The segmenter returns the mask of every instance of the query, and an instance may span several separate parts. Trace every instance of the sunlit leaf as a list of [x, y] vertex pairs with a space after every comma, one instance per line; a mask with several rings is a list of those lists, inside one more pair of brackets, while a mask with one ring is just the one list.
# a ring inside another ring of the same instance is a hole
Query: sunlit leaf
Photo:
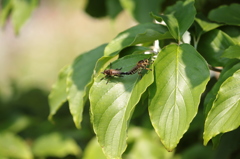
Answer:
[[20, 29], [22, 26], [31, 15], [33, 11], [37, 6], [38, 2], [38, 0], [12, 0], [13, 7], [12, 10], [12, 16], [11, 16], [15, 31], [18, 35]]
[[169, 33], [167, 28], [165, 26], [157, 24], [151, 23], [147, 23], [145, 24], [140, 24], [118, 34], [106, 47], [104, 53], [105, 56], [113, 56], [115, 55], [124, 48], [135, 45], [140, 43], [151, 42], [158, 39], [165, 39], [172, 38], [172, 37]]
[[235, 129], [240, 126], [240, 114], [239, 116], [240, 108], [240, 92], [239, 94], [240, 87], [239, 83], [240, 77], [240, 70], [238, 70], [230, 77], [226, 80], [224, 81], [219, 90], [216, 98], [214, 102], [213, 103], [212, 109], [210, 110], [206, 119], [204, 130], [204, 145], [206, 145], [211, 138], [221, 133], [224, 133]]
[[[110, 158], [120, 158], [123, 152], [125, 151], [127, 144], [126, 144], [128, 124], [133, 112], [136, 105], [140, 99], [141, 95], [145, 92], [147, 88], [153, 81], [153, 71], [149, 71], [144, 74], [144, 70], [142, 79], [137, 75], [131, 75], [123, 77], [115, 78], [114, 77], [110, 78], [108, 84], [106, 84], [108, 79], [99, 80], [105, 75], [100, 74], [95, 80], [93, 85], [90, 90], [90, 100], [92, 121], [94, 130], [97, 136], [99, 142], [106, 156]], [[126, 56], [112, 63], [112, 68], [114, 69], [122, 67], [122, 71], [128, 71], [135, 66], [138, 61], [144, 59], [149, 58], [149, 55], [129, 55], [131, 56]]]
[[40, 157], [60, 157], [62, 158], [68, 155], [73, 155], [78, 156], [81, 154], [81, 150], [77, 144], [73, 139], [63, 135], [59, 133], [52, 133], [45, 135], [41, 136], [34, 142], [33, 149], [34, 155]]
[[70, 71], [70, 66], [64, 66], [66, 67], [62, 68], [59, 74], [57, 82], [54, 84], [50, 94], [49, 95], [48, 99], [50, 108], [49, 120], [52, 120], [53, 115], [55, 115], [57, 111], [62, 105], [63, 103], [67, 101], [67, 77]]
[[68, 90], [67, 91], [68, 95], [67, 97], [69, 104], [70, 111], [73, 117], [74, 122], [77, 128], [80, 128], [80, 124], [82, 120], [82, 114], [84, 105], [88, 97], [89, 86], [87, 87], [88, 83], [91, 82], [91, 79], [95, 65], [97, 61], [103, 54], [104, 49], [106, 45], [106, 44], [100, 46], [95, 49], [88, 52], [77, 57], [71, 66], [71, 73], [68, 77], [67, 82], [67, 86]]
[[33, 157], [31, 151], [29, 147], [22, 138], [19, 137], [9, 132], [3, 132], [5, 133], [0, 133], [0, 157], [5, 158], [10, 158], [27, 159], [32, 159]]
[[164, 15], [157, 15], [161, 18], [156, 18], [157, 16], [155, 15], [156, 20], [161, 20], [161, 19], [166, 23], [169, 30], [171, 34], [176, 40], [180, 41], [182, 37], [182, 36], [190, 27], [194, 21], [195, 15], [196, 15], [196, 11], [194, 5], [194, 0], [187, 0], [183, 2], [181, 1], [177, 1], [177, 3], [166, 10]]
[[210, 20], [216, 21], [218, 22], [227, 24], [232, 25], [236, 25], [240, 26], [240, 4], [232, 3], [234, 4], [232, 4], [228, 6], [224, 5], [219, 7], [219, 8], [211, 10], [208, 16]]
[[208, 113], [212, 106], [218, 92], [220, 88], [220, 87], [225, 80], [229, 77], [233, 75], [233, 73], [235, 73], [239, 68], [240, 70], [240, 63], [232, 62], [234, 63], [230, 63], [227, 65], [226, 66], [221, 73], [219, 78], [217, 82], [216, 82], [211, 90], [206, 96], [204, 100], [205, 112], [204, 110], [205, 115], [206, 117]]
[[238, 45], [234, 45], [232, 46], [231, 46], [223, 52], [223, 53], [222, 57], [231, 58], [229, 59], [235, 58], [240, 59], [240, 46]]
[[200, 52], [210, 65], [215, 66], [223, 66], [230, 61], [228, 60], [230, 59], [224, 58], [222, 56], [223, 52], [229, 47], [232, 45], [235, 45], [235, 43], [231, 38], [230, 36], [219, 30], [212, 30], [212, 31], [205, 33], [201, 38], [198, 45], [198, 51]]
[[153, 125], [163, 144], [168, 151], [172, 151], [176, 147], [183, 135], [188, 129], [191, 122], [197, 113], [201, 95], [205, 89], [207, 83], [209, 79], [209, 70], [207, 65], [205, 61], [195, 49], [191, 45], [185, 44], [180, 45], [169, 45], [162, 50], [159, 54], [154, 64], [155, 72], [155, 79], [154, 83], [150, 86], [149, 90], [150, 96], [150, 104], [149, 108], [150, 118]]

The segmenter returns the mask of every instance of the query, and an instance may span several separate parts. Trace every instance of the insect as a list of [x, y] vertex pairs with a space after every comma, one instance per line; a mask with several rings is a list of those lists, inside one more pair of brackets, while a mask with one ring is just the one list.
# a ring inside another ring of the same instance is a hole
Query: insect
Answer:
[[109, 81], [109, 77], [117, 76], [118, 77], [124, 77], [122, 75], [125, 73], [120, 71], [122, 68], [117, 69], [113, 69], [111, 68], [112, 66], [110, 62], [110, 69], [104, 70], [105, 71], [100, 73], [103, 73], [105, 76], [99, 80], [103, 80], [104, 78], [108, 78], [106, 85]]
[[122, 74], [129, 75], [135, 74], [137, 71], [138, 73], [142, 78], [141, 71], [144, 69], [148, 70], [153, 71], [149, 68], [146, 67], [152, 63], [147, 59], [143, 59], [145, 60], [141, 60], [135, 65], [137, 66], [134, 66], [131, 70], [127, 72], [123, 72]]

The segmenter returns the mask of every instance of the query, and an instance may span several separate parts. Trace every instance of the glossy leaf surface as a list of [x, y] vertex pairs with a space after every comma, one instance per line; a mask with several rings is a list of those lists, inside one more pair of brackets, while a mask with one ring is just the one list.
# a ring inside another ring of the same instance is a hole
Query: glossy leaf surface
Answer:
[[175, 148], [185, 132], [187, 131], [191, 122], [197, 113], [201, 95], [204, 90], [207, 83], [209, 79], [209, 70], [207, 65], [205, 61], [195, 49], [191, 45], [185, 44], [180, 45], [170, 45], [166, 47], [159, 53], [158, 57], [154, 63], [155, 72], [154, 76], [155, 80], [153, 84], [149, 87], [150, 99], [150, 103], [149, 110], [151, 121], [164, 146], [165, 146], [168, 151], [171, 151]]
[[204, 144], [206, 145], [211, 138], [221, 133], [227, 132], [235, 129], [240, 126], [240, 114], [239, 116], [240, 108], [240, 95], [239, 91], [240, 87], [239, 83], [240, 77], [240, 70], [238, 70], [222, 84], [219, 90], [216, 98], [214, 102], [213, 101], [213, 106], [208, 115], [206, 119], [204, 130]]
[[165, 39], [172, 38], [172, 37], [169, 33], [167, 28], [165, 26], [157, 24], [151, 23], [147, 23], [143, 24], [140, 24], [131, 28], [126, 30], [127, 31], [122, 32], [115, 37], [106, 47], [104, 53], [105, 56], [113, 56], [115, 55], [124, 48], [141, 43], [149, 42], [153, 42], [154, 40], [161, 39]]
[[71, 71], [72, 73], [68, 76], [67, 83], [68, 100], [71, 114], [72, 114], [74, 122], [77, 128], [80, 128], [80, 124], [82, 120], [82, 116], [83, 108], [88, 96], [87, 84], [91, 81], [91, 79], [95, 65], [98, 59], [103, 55], [103, 51], [106, 45], [105, 44], [100, 46], [95, 49], [83, 54], [76, 58], [71, 67]]
[[[106, 156], [110, 158], [121, 158], [122, 153], [125, 151], [127, 144], [126, 144], [128, 124], [131, 118], [133, 112], [136, 105], [140, 99], [141, 95], [145, 92], [147, 88], [153, 81], [153, 71], [148, 71], [146, 74], [144, 70], [142, 79], [136, 74], [118, 78], [116, 77], [109, 78], [108, 84], [106, 84], [108, 79], [99, 80], [105, 76], [101, 74], [95, 78], [93, 86], [91, 87], [89, 97], [90, 97], [91, 113], [93, 126], [99, 142]], [[122, 67], [122, 71], [127, 71], [134, 67], [138, 61], [144, 59], [149, 58], [149, 55], [130, 55], [116, 61], [112, 63], [112, 68], [114, 69]]]

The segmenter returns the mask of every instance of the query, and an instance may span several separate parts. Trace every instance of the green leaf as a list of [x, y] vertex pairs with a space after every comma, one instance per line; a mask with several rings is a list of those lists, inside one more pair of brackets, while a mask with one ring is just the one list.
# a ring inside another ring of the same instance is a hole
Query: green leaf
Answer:
[[196, 18], [195, 16], [195, 20], [200, 27], [200, 29], [196, 32], [198, 32], [198, 36], [202, 35], [202, 34], [214, 29], [222, 25], [220, 24], [214, 23], [210, 21], [205, 17], [202, 15], [198, 14]]
[[240, 59], [240, 46], [238, 45], [233, 45], [235, 46], [231, 46], [224, 51], [222, 55], [222, 57], [230, 58], [231, 59], [235, 58]]
[[88, 98], [88, 93], [90, 86], [91, 85], [87, 85], [91, 82], [91, 79], [95, 65], [97, 61], [103, 54], [104, 49], [106, 45], [107, 44], [104, 44], [84, 54], [82, 54], [76, 58], [71, 66], [71, 73], [68, 77], [67, 80], [67, 86], [68, 90], [67, 91], [68, 95], [67, 97], [69, 104], [70, 111], [73, 117], [74, 122], [77, 128], [80, 128], [80, 124], [82, 120], [82, 116], [83, 108], [85, 103]]
[[130, 127], [129, 132], [129, 136], [128, 143], [132, 145], [131, 149], [127, 152], [129, 153], [124, 154], [123, 158], [132, 159], [161, 159], [174, 158], [174, 152], [167, 152], [166, 150], [159, 140], [156, 140], [157, 136], [155, 132], [152, 130], [145, 129], [136, 127]]
[[228, 6], [224, 5], [219, 7], [219, 8], [211, 10], [208, 16], [210, 20], [216, 21], [218, 22], [227, 24], [231, 25], [235, 25], [240, 26], [240, 4], [232, 4]]
[[240, 30], [238, 26], [224, 26], [220, 28], [222, 29], [221, 30], [231, 37], [233, 41], [237, 44], [240, 44]]
[[150, 104], [149, 108], [150, 118], [153, 125], [163, 144], [168, 151], [172, 151], [176, 147], [183, 135], [188, 129], [191, 122], [195, 116], [197, 112], [200, 101], [201, 95], [205, 89], [207, 83], [210, 75], [208, 67], [205, 61], [194, 48], [190, 45], [186, 44], [180, 45], [169, 45], [162, 50], [159, 54], [154, 64], [155, 72], [155, 82], [150, 86], [149, 90], [150, 96]]
[[12, 0], [13, 7], [12, 16], [12, 20], [16, 34], [18, 34], [20, 29], [22, 26], [31, 15], [31, 14], [36, 7], [37, 7], [38, 1], [39, 0]]
[[81, 150], [77, 144], [73, 139], [63, 135], [59, 133], [51, 133], [49, 134], [40, 136], [34, 143], [33, 148], [34, 155], [40, 157], [58, 157], [62, 158], [68, 155], [73, 155], [78, 156], [81, 154]]
[[170, 7], [166, 10], [165, 15], [159, 15], [159, 18], [155, 19], [157, 20], [161, 20], [161, 19], [166, 23], [169, 30], [171, 34], [175, 39], [179, 41], [181, 40], [183, 35], [190, 27], [194, 21], [195, 15], [196, 15], [196, 11], [194, 5], [194, 0], [186, 0], [185, 2], [179, 1], [173, 6]]
[[106, 1], [108, 14], [109, 15], [111, 19], [115, 19], [117, 16], [122, 10], [123, 9], [119, 1], [120, 0], [108, 0]]
[[27, 159], [32, 159], [33, 157], [31, 151], [29, 147], [22, 138], [19, 137], [9, 132], [3, 132], [1, 133], [0, 134], [0, 157], [6, 158], [10, 158]]
[[206, 96], [204, 100], [204, 105], [205, 109], [204, 112], [206, 117], [209, 111], [212, 107], [213, 103], [216, 98], [218, 92], [220, 88], [220, 87], [225, 80], [231, 76], [239, 69], [240, 69], [240, 63], [235, 64], [237, 63], [236, 62], [232, 62], [227, 65], [226, 66], [221, 73], [219, 78], [217, 82], [215, 84], [211, 90]]
[[49, 120], [52, 120], [53, 115], [55, 115], [57, 111], [62, 105], [63, 103], [67, 101], [67, 77], [70, 71], [70, 66], [68, 65], [61, 69], [60, 73], [59, 74], [57, 82], [54, 84], [52, 89], [50, 93], [48, 98], [50, 109], [50, 113], [48, 117]]
[[84, 159], [106, 159], [105, 155], [104, 155], [100, 146], [97, 141], [97, 138], [93, 138], [87, 145], [84, 151], [83, 158]]
[[207, 61], [210, 65], [215, 66], [223, 66], [230, 61], [228, 60], [230, 59], [224, 58], [222, 56], [223, 52], [229, 47], [232, 45], [235, 45], [235, 43], [228, 35], [223, 32], [219, 30], [212, 30], [212, 31], [205, 33], [201, 38], [198, 45], [198, 50], [201, 54]]
[[129, 29], [119, 34], [109, 43], [105, 49], [104, 54], [106, 56], [113, 56], [117, 54], [123, 49], [129, 46], [132, 46], [141, 43], [152, 42], [155, 40], [165, 39], [172, 38], [172, 37], [169, 33], [167, 28], [165, 26], [157, 24], [149, 23], [145, 23], [147, 24], [140, 24]]
[[208, 115], [206, 119], [204, 130], [203, 139], [204, 137], [204, 145], [206, 145], [211, 138], [221, 133], [223, 133], [236, 129], [240, 124], [240, 118], [239, 114], [240, 110], [240, 96], [239, 92], [240, 88], [239, 82], [240, 78], [240, 70], [238, 70], [230, 77], [226, 80], [224, 81], [219, 90], [216, 98], [213, 104], [213, 106]]
[[5, 0], [1, 2], [0, 3], [1, 3], [0, 10], [0, 25], [1, 27], [4, 26], [7, 19], [9, 15], [12, 8], [12, 1], [14, 0]]
[[143, 0], [120, 0], [121, 4], [125, 10], [127, 10], [134, 18], [136, 20], [140, 23], [152, 22], [152, 18], [149, 15], [150, 12], [154, 12], [158, 13], [159, 12], [160, 4], [164, 1], [162, 0], [147, 0], [149, 1]]
[[[136, 74], [118, 78], [113, 77], [108, 80], [110, 80], [108, 84], [106, 84], [107, 80], [108, 79], [100, 80], [104, 75], [99, 75], [95, 80], [93, 85], [90, 90], [90, 96], [91, 114], [93, 126], [95, 132], [97, 136], [99, 142], [106, 156], [110, 158], [121, 158], [122, 153], [125, 151], [126, 147], [127, 132], [128, 124], [131, 118], [133, 112], [136, 105], [139, 101], [141, 96], [146, 90], [149, 85], [153, 82], [153, 71], [148, 71], [146, 74], [144, 70], [142, 79]], [[134, 67], [138, 61], [144, 59], [149, 58], [150, 55], [129, 55], [112, 63], [112, 68], [116, 69], [122, 67], [122, 71], [127, 71]]]

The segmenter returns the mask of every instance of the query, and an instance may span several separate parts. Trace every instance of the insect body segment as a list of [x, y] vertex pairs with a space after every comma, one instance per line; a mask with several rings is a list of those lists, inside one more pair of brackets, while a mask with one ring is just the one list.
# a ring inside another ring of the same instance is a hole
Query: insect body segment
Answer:
[[137, 64], [137, 65], [133, 67], [130, 71], [121, 73], [127, 75], [129, 75], [135, 74], [137, 71], [139, 75], [142, 76], [141, 73], [141, 71], [144, 69], [152, 71], [150, 70], [152, 69], [146, 67], [151, 64], [148, 59], [143, 59], [145, 60], [140, 60]]
[[[105, 76], [99, 80], [103, 80], [104, 78], [111, 77], [115, 76], [122, 77], [124, 76], [122, 76], [123, 72], [119, 71], [123, 68], [116, 69], [112, 69], [111, 66], [111, 62], [110, 65], [110, 69], [104, 70], [105, 71], [100, 73], [103, 73]], [[109, 81], [109, 78], [108, 79], [106, 85]]]

